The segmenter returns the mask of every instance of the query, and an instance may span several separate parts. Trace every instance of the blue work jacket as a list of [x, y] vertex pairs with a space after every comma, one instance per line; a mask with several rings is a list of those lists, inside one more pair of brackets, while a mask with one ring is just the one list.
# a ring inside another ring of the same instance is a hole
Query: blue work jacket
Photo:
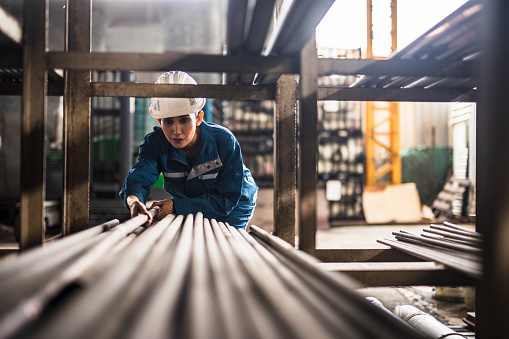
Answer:
[[188, 164], [183, 152], [179, 149], [174, 148], [166, 138], [161, 128], [157, 125], [152, 132], [146, 135], [139, 149], [138, 162], [131, 168], [119, 194], [125, 203], [128, 195], [135, 195], [144, 205], [151, 189], [161, 173], [164, 177], [164, 189], [170, 194], [169, 198], [173, 200], [176, 213], [184, 215], [202, 212], [205, 218], [226, 222], [238, 228], [245, 228], [253, 213], [255, 207], [258, 188], [254, 181], [248, 168], [243, 164], [240, 146], [234, 135], [228, 129], [215, 124], [203, 122], [199, 126], [201, 133], [201, 144], [199, 153], [192, 168]]

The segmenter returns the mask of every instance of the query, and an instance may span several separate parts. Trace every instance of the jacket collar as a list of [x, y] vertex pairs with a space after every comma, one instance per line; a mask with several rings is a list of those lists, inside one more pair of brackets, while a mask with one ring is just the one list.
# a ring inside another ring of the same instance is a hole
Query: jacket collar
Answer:
[[[203, 121], [199, 126], [201, 134], [201, 143], [199, 152], [195, 162], [194, 167], [207, 162], [212, 161], [218, 158], [218, 153], [216, 141], [212, 133], [212, 128], [207, 122]], [[162, 130], [158, 125], [153, 129], [161, 133], [166, 142], [168, 146], [167, 154], [170, 159], [185, 163], [187, 163], [182, 151], [173, 147], [170, 142], [166, 138]]]

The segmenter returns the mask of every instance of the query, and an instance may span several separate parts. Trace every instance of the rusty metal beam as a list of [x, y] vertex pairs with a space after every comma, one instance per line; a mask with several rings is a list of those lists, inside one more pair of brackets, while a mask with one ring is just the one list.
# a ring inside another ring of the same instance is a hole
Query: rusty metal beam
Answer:
[[297, 80], [295, 75], [282, 75], [278, 80], [276, 84], [276, 97], [275, 99], [276, 107], [274, 115], [274, 187], [274, 234], [291, 244], [295, 246], [295, 226], [296, 168], [296, 94]]
[[166, 71], [170, 69], [180, 69], [189, 72], [255, 72], [262, 71], [267, 74], [276, 73], [280, 74], [287, 73], [298, 73], [298, 59], [290, 57], [235, 56], [204, 54], [195, 54], [172, 52], [159, 54], [155, 53], [121, 53], [111, 52], [107, 53], [95, 52], [90, 53], [70, 52], [47, 52], [47, 69], [54, 69], [101, 70], [150, 71]]
[[444, 60], [397, 60], [389, 59], [385, 60], [373, 59], [344, 59], [318, 58], [318, 71], [319, 75], [330, 75], [334, 74], [349, 75], [361, 75], [384, 76], [388, 75], [399, 76], [424, 77], [425, 76], [450, 77], [474, 77], [479, 76], [479, 61], [471, 60], [452, 61]]
[[[64, 236], [87, 228], [89, 223], [90, 173], [90, 70], [66, 70], [64, 80], [64, 149], [63, 181], [62, 232]], [[90, 52], [91, 46], [91, 0], [66, 0], [66, 51]]]
[[325, 262], [414, 262], [419, 260], [414, 256], [392, 249], [316, 249], [315, 254], [316, 258]]
[[318, 100], [359, 101], [384, 101], [407, 102], [452, 102], [456, 101], [463, 102], [475, 102], [477, 97], [477, 90], [471, 89], [409, 89], [387, 88], [358, 88], [336, 87], [321, 87], [318, 93]]
[[154, 96], [163, 97], [202, 97], [220, 99], [253, 100], [274, 100], [274, 86], [251, 86], [229, 85], [182, 85], [135, 83], [102, 83], [94, 82], [90, 84], [91, 96], [120, 97], [150, 97]]
[[46, 81], [45, 58], [45, 43], [46, 1], [25, 1], [23, 6], [24, 16], [24, 51], [23, 66], [24, 70], [23, 79], [23, 96], [22, 127], [21, 186], [20, 231], [20, 249], [24, 250], [42, 244], [44, 240], [44, 217], [43, 204], [44, 200], [45, 142], [45, 99]]
[[317, 195], [317, 157], [318, 143], [317, 118], [317, 102], [318, 80], [316, 68], [316, 50], [314, 36], [304, 48], [301, 53], [300, 67], [299, 100], [298, 127], [299, 131], [298, 136], [298, 181], [297, 185], [298, 189], [298, 229], [299, 241], [298, 248], [310, 254], [313, 254], [316, 246], [316, 227], [317, 222], [316, 217]]
[[414, 262], [410, 263], [324, 263], [318, 264], [319, 267], [328, 271], [339, 272], [347, 275], [368, 286], [449, 286], [475, 286], [476, 280], [463, 274], [459, 274], [457, 271], [448, 269], [441, 265], [436, 265], [431, 262]]

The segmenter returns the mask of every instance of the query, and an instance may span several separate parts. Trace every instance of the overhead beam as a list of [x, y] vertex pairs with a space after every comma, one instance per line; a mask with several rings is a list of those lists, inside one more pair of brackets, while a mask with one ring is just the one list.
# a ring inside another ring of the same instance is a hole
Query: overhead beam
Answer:
[[454, 270], [448, 269], [442, 265], [438, 265], [432, 262], [412, 262], [410, 263], [321, 263], [317, 265], [321, 268], [330, 271], [337, 272], [348, 275], [358, 281], [370, 287], [381, 286], [475, 286], [476, 280]]
[[180, 85], [160, 84], [134, 83], [100, 83], [94, 82], [90, 84], [91, 92], [91, 96], [108, 97], [181, 97], [202, 97], [218, 99], [245, 100], [274, 100], [274, 86], [252, 86], [230, 85]]
[[477, 90], [471, 89], [455, 89], [451, 88], [435, 89], [420, 89], [414, 88], [410, 89], [392, 88], [359, 88], [337, 87], [321, 87], [318, 92], [318, 100], [357, 101], [414, 102], [475, 102], [477, 98]]
[[48, 61], [47, 65], [48, 69], [104, 70], [147, 71], [165, 71], [169, 69], [178, 69], [190, 72], [257, 72], [261, 71], [265, 73], [298, 73], [298, 60], [291, 57], [236, 56], [203, 54], [171, 53], [158, 54], [154, 53], [107, 53], [95, 52], [91, 53], [69, 52], [47, 52]]
[[335, 74], [346, 75], [362, 75], [385, 76], [389, 75], [396, 76], [401, 76], [422, 77], [426, 76], [449, 77], [475, 77], [479, 76], [479, 61], [454, 61], [454, 62], [443, 60], [399, 60], [389, 59], [385, 60], [371, 59], [346, 59], [318, 58], [317, 66], [318, 68], [318, 74], [322, 76]]

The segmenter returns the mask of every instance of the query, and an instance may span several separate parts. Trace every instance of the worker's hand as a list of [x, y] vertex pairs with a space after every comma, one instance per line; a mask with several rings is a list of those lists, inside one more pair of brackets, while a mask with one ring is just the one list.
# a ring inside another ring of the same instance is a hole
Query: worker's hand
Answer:
[[132, 195], [127, 197], [126, 202], [127, 205], [130, 211], [131, 218], [132, 218], [139, 215], [147, 215], [148, 218], [147, 225], [150, 225], [152, 222], [152, 216], [148, 211], [146, 207], [136, 196]]
[[151, 206], [150, 208], [154, 208], [156, 206], [160, 207], [160, 211], [158, 213], [155, 217], [155, 220], [160, 220], [167, 216], [167, 215], [175, 212], [173, 201], [170, 199], [167, 199], [159, 201], [154, 201]]

